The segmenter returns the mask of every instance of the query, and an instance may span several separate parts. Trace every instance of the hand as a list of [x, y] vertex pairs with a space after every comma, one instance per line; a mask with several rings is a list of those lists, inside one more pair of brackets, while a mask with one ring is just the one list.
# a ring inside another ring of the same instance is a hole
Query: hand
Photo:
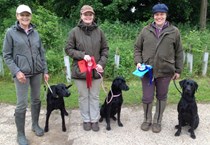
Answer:
[[173, 77], [172, 76], [172, 80], [174, 80], [179, 79], [180, 75], [181, 74], [175, 73]]
[[99, 64], [97, 64], [96, 67], [97, 72], [103, 73], [102, 72], [104, 71], [102, 66]]
[[49, 79], [49, 75], [48, 74], [44, 74], [44, 81], [47, 82], [48, 82]]
[[136, 67], [137, 69], [141, 68], [141, 63], [137, 63]]
[[20, 71], [18, 73], [17, 71], [16, 77], [20, 83], [26, 83], [26, 78], [24, 74]]
[[89, 55], [85, 55], [84, 58], [84, 59], [86, 62], [91, 61], [91, 57]]

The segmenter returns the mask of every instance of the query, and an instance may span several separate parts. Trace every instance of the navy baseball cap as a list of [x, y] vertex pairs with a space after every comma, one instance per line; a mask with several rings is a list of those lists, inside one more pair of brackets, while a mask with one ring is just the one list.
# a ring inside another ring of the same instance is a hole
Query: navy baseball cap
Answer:
[[168, 7], [164, 4], [157, 4], [153, 6], [152, 10], [153, 14], [157, 13], [158, 12], [162, 12], [167, 13], [168, 11]]

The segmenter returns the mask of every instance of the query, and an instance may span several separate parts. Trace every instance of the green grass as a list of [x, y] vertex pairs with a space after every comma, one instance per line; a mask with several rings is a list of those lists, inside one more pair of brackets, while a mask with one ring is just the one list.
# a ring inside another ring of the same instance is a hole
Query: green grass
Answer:
[[[133, 105], [140, 105], [141, 101], [142, 94], [141, 83], [139, 79], [135, 79], [137, 80], [127, 80], [127, 84], [129, 85], [130, 89], [129, 91], [123, 92], [124, 100], [124, 105], [132, 106]], [[16, 104], [15, 86], [12, 80], [10, 80], [0, 79], [0, 102], [3, 103]], [[193, 79], [196, 80], [199, 86], [198, 90], [196, 93], [196, 100], [201, 103], [210, 103], [210, 97], [208, 93], [210, 92], [209, 90], [210, 86], [210, 79], [205, 77], [197, 79]], [[78, 108], [78, 95], [76, 86], [73, 82], [73, 86], [70, 89], [71, 93], [71, 97], [65, 98], [65, 104], [67, 108]], [[179, 93], [175, 87], [173, 81], [171, 81], [169, 88], [168, 99], [168, 103], [177, 104], [180, 98], [180, 94]], [[45, 94], [44, 84], [42, 84], [41, 93], [41, 95], [42, 105], [46, 106]], [[106, 96], [107, 95], [101, 87], [100, 98], [100, 103], [101, 105], [104, 101]], [[108, 92], [110, 88], [111, 84], [111, 81], [104, 81], [104, 86], [106, 91]], [[58, 83], [58, 82], [54, 80], [57, 80], [57, 78], [53, 78], [55, 79], [50, 81], [50, 85]], [[179, 85], [179, 80], [178, 80], [174, 82], [176, 82], [177, 87], [181, 90], [180, 86]], [[59, 81], [59, 82], [63, 81], [64, 83], [64, 80]]]

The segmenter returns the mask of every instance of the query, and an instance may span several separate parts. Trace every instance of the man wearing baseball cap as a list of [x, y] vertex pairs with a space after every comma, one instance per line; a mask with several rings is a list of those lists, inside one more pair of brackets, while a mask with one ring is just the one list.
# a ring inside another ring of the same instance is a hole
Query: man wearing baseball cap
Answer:
[[[151, 65], [153, 68], [153, 81], [151, 85], [150, 80], [150, 75], [146, 74], [142, 79], [141, 77], [142, 85], [142, 93], [143, 91], [142, 99], [144, 114], [144, 119], [141, 125], [141, 129], [144, 131], [148, 131], [151, 127], [154, 133], [159, 133], [162, 128], [161, 124], [163, 117], [163, 113], [165, 109], [167, 101], [168, 88], [170, 83], [171, 79], [178, 79], [183, 68], [183, 52], [180, 33], [178, 29], [166, 20], [169, 8], [163, 3], [159, 3], [152, 7], [152, 11], [154, 22], [143, 28], [136, 41], [134, 48], [134, 60], [137, 68], [141, 68], [141, 64]], [[156, 109], [153, 119], [152, 116], [152, 110], [153, 106], [154, 96], [156, 96]]]

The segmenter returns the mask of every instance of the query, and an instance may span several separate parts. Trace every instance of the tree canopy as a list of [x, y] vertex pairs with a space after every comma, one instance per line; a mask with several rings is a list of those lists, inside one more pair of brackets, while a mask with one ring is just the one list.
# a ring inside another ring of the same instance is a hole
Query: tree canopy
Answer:
[[[153, 5], [159, 2], [165, 3], [169, 8], [169, 20], [176, 23], [184, 23], [189, 22], [193, 24], [198, 24], [199, 22], [201, 1], [189, 0], [178, 0], [174, 1], [164, 0], [0, 0], [0, 7], [1, 19], [7, 17], [8, 13], [9, 13], [10, 9], [17, 7], [17, 5], [24, 3], [30, 5], [34, 11], [38, 6], [42, 6], [48, 10], [55, 13], [57, 16], [75, 21], [79, 19], [79, 12], [82, 5], [87, 4], [93, 6], [98, 20], [102, 21], [106, 20], [113, 21], [119, 20], [124, 22], [147, 21], [151, 16], [151, 10]], [[207, 17], [209, 16], [207, 13]]]

